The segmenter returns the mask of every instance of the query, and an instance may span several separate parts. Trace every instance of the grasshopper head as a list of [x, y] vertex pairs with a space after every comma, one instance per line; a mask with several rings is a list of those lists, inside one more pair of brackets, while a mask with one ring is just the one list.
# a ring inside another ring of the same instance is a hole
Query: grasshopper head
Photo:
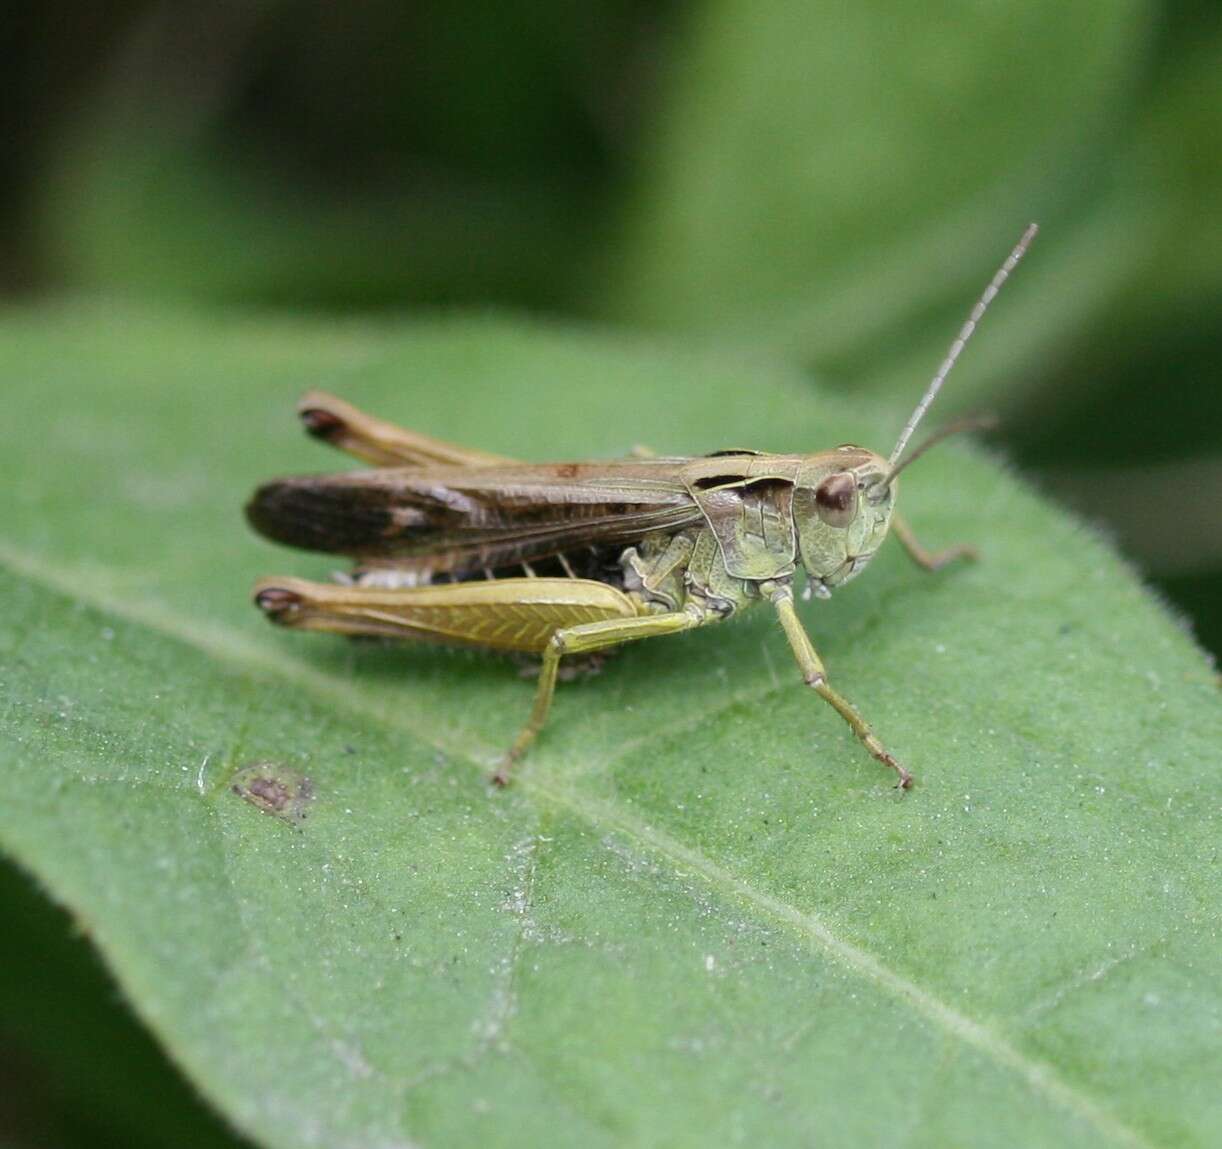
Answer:
[[798, 472], [793, 498], [793, 516], [798, 538], [799, 554], [816, 593], [823, 593], [847, 581], [866, 567], [888, 532], [894, 502], [896, 483], [883, 483], [888, 471], [888, 459], [864, 448], [848, 445], [810, 457]]
[[939, 391], [994, 297], [1025, 253], [1038, 229], [1031, 223], [1000, 267], [972, 310], [903, 429], [889, 458], [850, 444], [807, 458], [798, 472], [793, 497], [793, 517], [798, 539], [798, 550], [814, 593], [824, 595], [861, 571], [877, 551], [889, 529], [899, 473], [942, 439], [963, 430], [993, 425], [991, 420], [963, 419], [951, 423], [908, 454], [904, 454], [910, 438]]

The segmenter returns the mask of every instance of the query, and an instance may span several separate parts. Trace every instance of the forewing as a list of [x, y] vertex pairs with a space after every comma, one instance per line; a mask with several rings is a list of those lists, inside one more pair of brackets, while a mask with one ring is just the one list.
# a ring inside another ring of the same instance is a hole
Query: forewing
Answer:
[[673, 531], [702, 518], [678, 471], [685, 460], [656, 458], [612, 462], [478, 467], [386, 468], [371, 471], [276, 480], [258, 489], [246, 509], [249, 520], [260, 533], [286, 545], [441, 572], [459, 573], [538, 559], [587, 546], [626, 545], [653, 531]]

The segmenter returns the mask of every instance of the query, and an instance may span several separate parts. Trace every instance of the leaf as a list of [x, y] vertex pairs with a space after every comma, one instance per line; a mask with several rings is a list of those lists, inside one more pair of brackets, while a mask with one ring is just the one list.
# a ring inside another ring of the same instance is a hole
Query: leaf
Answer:
[[[924, 577], [888, 546], [864, 579], [803, 612], [835, 679], [919, 777], [903, 799], [828, 709], [802, 689], [767, 614], [622, 652], [597, 678], [564, 686], [545, 736], [510, 792], [490, 792], [485, 775], [529, 707], [531, 687], [505, 662], [423, 649], [374, 647], [268, 629], [247, 601], [252, 579], [276, 570], [323, 577], [334, 562], [271, 549], [244, 529], [239, 506], [254, 483], [277, 472], [335, 468], [338, 461], [295, 429], [290, 404], [305, 385], [324, 385], [409, 426], [526, 458], [617, 453], [641, 442], [670, 450], [822, 448], [848, 439], [887, 444], [901, 416], [811, 394], [807, 382], [742, 362], [491, 320], [360, 325], [76, 307], [8, 314], [1, 338], [3, 483], [11, 498], [2, 536], [0, 842], [82, 921], [135, 1008], [207, 1097], [235, 1124], [266, 1146], [857, 1144], [1210, 1145], [1222, 1129], [1211, 1057], [1220, 1012], [1214, 775], [1221, 728], [1215, 680], [1200, 652], [1106, 547], [986, 460], [959, 448], [933, 454], [905, 478], [904, 508], [930, 542], [973, 539], [987, 554], [983, 564]], [[305, 806], [280, 817], [280, 793]]]
[[720, 0], [695, 7], [662, 90], [664, 97], [619, 243], [610, 248], [614, 287], [606, 297], [606, 312], [644, 325], [778, 351], [880, 393], [908, 395], [935, 366], [969, 307], [1024, 226], [1035, 218], [1045, 235], [990, 322], [990, 339], [964, 365], [949, 403], [963, 405], [1016, 384], [1097, 311], [1155, 245], [1160, 220], [1140, 182], [1113, 171], [1116, 143], [1141, 80], [1153, 28], [1150, 4], [1047, 0], [1022, 5], [906, 4], [901, 0], [828, 9], [796, 0], [767, 6]]

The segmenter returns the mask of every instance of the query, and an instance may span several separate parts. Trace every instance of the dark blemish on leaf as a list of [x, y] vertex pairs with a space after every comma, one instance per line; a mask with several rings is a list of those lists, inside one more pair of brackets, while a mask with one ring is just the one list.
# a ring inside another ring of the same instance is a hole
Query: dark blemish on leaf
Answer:
[[291, 768], [271, 761], [261, 761], [242, 767], [232, 778], [231, 791], [262, 811], [298, 827], [308, 817], [308, 807], [315, 796], [310, 778]]

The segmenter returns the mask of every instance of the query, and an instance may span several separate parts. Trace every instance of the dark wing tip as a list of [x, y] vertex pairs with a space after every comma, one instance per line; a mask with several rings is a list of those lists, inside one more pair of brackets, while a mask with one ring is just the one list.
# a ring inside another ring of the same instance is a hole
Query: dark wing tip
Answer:
[[302, 527], [300, 508], [295, 505], [297, 501], [292, 490], [294, 480], [275, 480], [260, 485], [245, 505], [244, 512], [248, 523], [259, 534], [271, 540], [289, 545], [300, 545], [299, 538]]
[[273, 480], [258, 487], [245, 507], [246, 519], [255, 531], [272, 541], [302, 549], [352, 555], [376, 552], [384, 546], [392, 520], [386, 500], [373, 489], [355, 489], [323, 476]]

